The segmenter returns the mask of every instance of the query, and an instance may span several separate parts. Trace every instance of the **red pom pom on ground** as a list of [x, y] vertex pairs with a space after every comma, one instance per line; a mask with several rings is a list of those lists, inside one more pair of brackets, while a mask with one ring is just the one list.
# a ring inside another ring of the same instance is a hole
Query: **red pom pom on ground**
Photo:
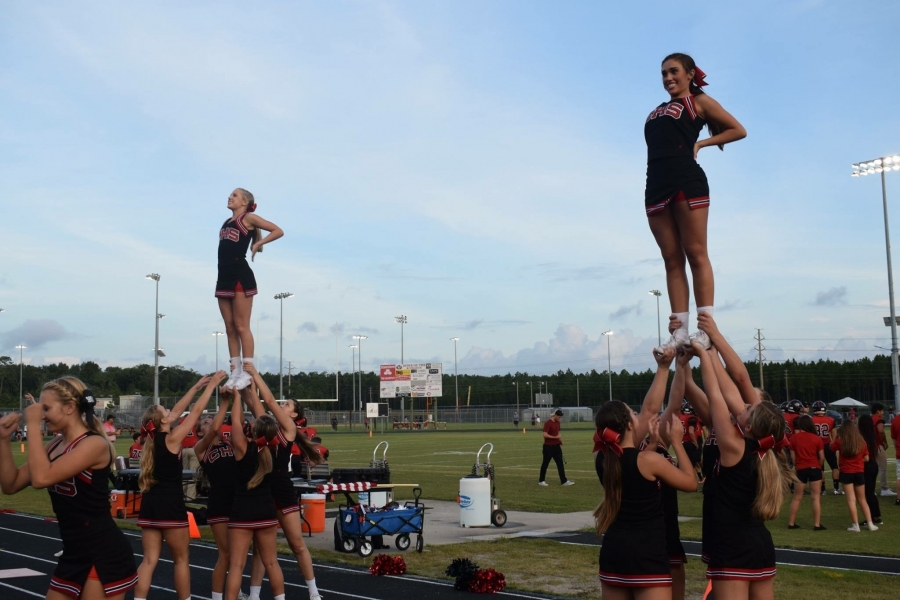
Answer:
[[401, 556], [392, 556], [385, 554], [379, 554], [373, 561], [369, 569], [372, 574], [376, 576], [385, 575], [400, 575], [405, 574], [407, 568], [405, 562]]
[[502, 591], [505, 587], [505, 576], [501, 573], [491, 568], [476, 571], [469, 585], [469, 591], [476, 593], [496, 593]]

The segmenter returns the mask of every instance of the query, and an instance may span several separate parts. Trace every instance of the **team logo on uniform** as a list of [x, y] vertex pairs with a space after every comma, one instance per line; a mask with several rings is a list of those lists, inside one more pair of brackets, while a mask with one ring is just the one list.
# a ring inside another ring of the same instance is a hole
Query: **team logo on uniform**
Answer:
[[648, 115], [647, 122], [661, 116], [669, 116], [676, 119], [679, 119], [684, 109], [684, 106], [676, 102], [672, 102], [656, 108]]
[[238, 242], [239, 240], [240, 234], [238, 230], [234, 228], [227, 227], [220, 230], [220, 240], [226, 239], [233, 242]]

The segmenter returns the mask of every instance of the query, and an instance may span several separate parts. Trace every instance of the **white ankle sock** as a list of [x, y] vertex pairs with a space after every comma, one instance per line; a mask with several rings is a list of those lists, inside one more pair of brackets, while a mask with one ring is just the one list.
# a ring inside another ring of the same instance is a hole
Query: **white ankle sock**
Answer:
[[249, 600], [259, 600], [259, 596], [262, 586], [252, 586], [252, 584], [249, 588], [250, 592], [249, 593]]
[[701, 313], [705, 312], [709, 314], [712, 318], [714, 315], [714, 307], [712, 306], [705, 306], [703, 307], [699, 307], [697, 308], [698, 316], [700, 312]]
[[212, 600], [223, 600], [223, 592], [212, 592], [211, 595]]
[[274, 596], [274, 600], [285, 600], [285, 595], [283, 592], [282, 594]]
[[318, 595], [318, 592], [316, 584], [315, 578], [311, 580], [304, 580], [309, 590], [309, 594], [310, 598], [314, 597], [314, 596]]
[[240, 357], [231, 357], [230, 362], [233, 368], [232, 373], [236, 375], [242, 371], [242, 365]]
[[687, 341], [689, 337], [688, 324], [690, 313], [687, 312], [672, 313], [681, 323], [680, 327], [673, 334], [676, 338], [683, 341]]
[[254, 358], [252, 357], [244, 357], [242, 360], [242, 371], [243, 369], [243, 364], [249, 363], [250, 365], [254, 365]]

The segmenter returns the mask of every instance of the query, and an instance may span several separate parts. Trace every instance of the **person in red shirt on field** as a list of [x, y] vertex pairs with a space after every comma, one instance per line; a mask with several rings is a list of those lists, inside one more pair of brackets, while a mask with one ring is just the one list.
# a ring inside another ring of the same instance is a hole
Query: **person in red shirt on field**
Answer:
[[[813, 403], [812, 409], [814, 414], [812, 418], [815, 430], [824, 443], [824, 455], [825, 459], [832, 471], [833, 494], [837, 495], [841, 493], [839, 483], [840, 471], [838, 467], [837, 455], [831, 448], [831, 443], [834, 438], [836, 430], [836, 426], [834, 418], [827, 415], [825, 402], [817, 401]], [[826, 493], [823, 483], [822, 495]]]
[[128, 460], [129, 468], [139, 468], [140, 461], [143, 448], [143, 444], [140, 438], [142, 434], [138, 433], [134, 433], [132, 437], [134, 443], [130, 446], [128, 454]]
[[889, 488], [887, 477], [887, 456], [888, 444], [885, 432], [884, 405], [877, 402], [871, 406], [871, 414], [876, 432], [876, 444], [877, 454], [875, 458], [881, 482], [880, 496], [896, 496], [895, 492]]
[[847, 530], [855, 533], [860, 531], [857, 509], [857, 502], [861, 508], [870, 531], [875, 531], [879, 528], [872, 522], [870, 510], [865, 497], [864, 463], [870, 459], [866, 443], [859, 431], [855, 422], [847, 420], [838, 429], [836, 437], [831, 446], [839, 455], [840, 481], [845, 492], [849, 511], [853, 523]]
[[564, 413], [558, 408], [543, 426], [543, 458], [540, 472], [539, 485], [544, 486], [548, 485], [545, 480], [547, 469], [551, 459], [555, 461], [558, 471], [561, 483], [564, 487], [574, 485], [574, 481], [567, 479], [565, 472], [562, 449], [561, 446], [563, 442], [560, 435], [560, 420]]
[[[702, 453], [701, 449], [703, 442], [703, 424], [694, 412], [687, 400], [683, 400], [681, 410], [679, 416], [682, 426], [682, 444], [691, 462], [698, 477], [698, 481], [702, 479], [701, 465], [702, 457]], [[673, 442], [678, 443], [674, 439]]]
[[790, 508], [790, 514], [788, 524], [788, 529], [797, 529], [801, 527], [794, 522], [804, 495], [806, 484], [810, 483], [810, 489], [815, 532], [827, 529], [820, 524], [821, 509], [822, 465], [824, 458], [824, 441], [816, 434], [812, 418], [807, 415], [797, 418], [795, 430], [790, 443], [790, 449], [796, 469], [796, 475], [799, 482], [794, 484], [794, 495]]
[[894, 444], [896, 461], [896, 473], [897, 477], [896, 482], [896, 492], [898, 497], [895, 500], [895, 505], [900, 505], [900, 412], [893, 419], [891, 423], [891, 435]]

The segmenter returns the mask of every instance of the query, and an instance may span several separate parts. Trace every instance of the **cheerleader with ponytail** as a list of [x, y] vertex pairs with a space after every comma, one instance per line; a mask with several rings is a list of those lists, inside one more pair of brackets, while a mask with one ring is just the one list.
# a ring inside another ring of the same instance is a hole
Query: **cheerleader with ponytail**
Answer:
[[[216, 387], [227, 376], [223, 370], [211, 376], [206, 376], [199, 380], [171, 410], [159, 405], [150, 406], [142, 417], [141, 432], [144, 443], [141, 458], [141, 470], [139, 485], [143, 495], [138, 521], [142, 531], [143, 559], [138, 571], [140, 579], [135, 591], [135, 600], [145, 600], [150, 589], [154, 572], [165, 540], [170, 551], [174, 567], [174, 585], [179, 600], [190, 599], [189, 530], [182, 483], [183, 470], [181, 460], [182, 442], [189, 430], [194, 428]], [[177, 424], [180, 415], [191, 403], [195, 395], [203, 387], [203, 392], [181, 424]]]
[[[243, 364], [253, 364], [255, 348], [250, 323], [253, 298], [258, 292], [254, 274], [246, 259], [246, 252], [250, 249], [252, 262], [257, 252], [262, 252], [264, 245], [283, 237], [283, 229], [255, 214], [256, 204], [253, 194], [243, 188], [236, 188], [229, 196], [227, 206], [233, 216], [224, 222], [219, 231], [218, 262], [218, 275], [215, 294], [225, 327], [232, 371], [225, 387], [241, 390], [251, 383], [250, 375], [243, 372]], [[270, 232], [263, 239], [261, 231]]]
[[231, 443], [236, 463], [235, 467], [236, 483], [234, 500], [228, 524], [228, 542], [230, 561], [225, 591], [225, 600], [237, 600], [249, 549], [252, 543], [265, 568], [275, 600], [285, 600], [283, 573], [277, 559], [276, 539], [277, 511], [271, 488], [273, 461], [269, 448], [279, 447], [280, 428], [275, 419], [268, 415], [260, 415], [252, 425], [249, 438], [238, 424], [243, 422], [243, 406], [246, 401], [249, 409], [254, 410], [252, 399], [245, 387], [240, 398], [235, 397], [232, 408], [232, 420]]
[[715, 349], [706, 350], [701, 343], [693, 341], [694, 349], [700, 358], [702, 375], [720, 454], [719, 460], [711, 475], [716, 480], [712, 514], [715, 526], [704, 529], [711, 535], [710, 554], [707, 572], [715, 597], [739, 600], [752, 598], [762, 600], [774, 597], [775, 553], [771, 536], [763, 522], [777, 518], [791, 477], [781, 450], [787, 442], [783, 417], [780, 410], [771, 402], [759, 402], [747, 408], [744, 434], [732, 423], [731, 415], [719, 382], [733, 385], [722, 367]]
[[[599, 575], [603, 598], [671, 598], [672, 581], [659, 482], [680, 491], [696, 491], [697, 481], [683, 447], [675, 446], [679, 467], [674, 466], [662, 456], [654, 452], [638, 452], [635, 435], [637, 420], [630, 408], [622, 402], [613, 400], [604, 404], [598, 412], [595, 422], [600, 433], [604, 463], [604, 500], [594, 512], [598, 535], [604, 534], [599, 560]], [[657, 432], [658, 418], [653, 418], [649, 425], [651, 436]], [[676, 418], [670, 426], [677, 429], [681, 424]], [[656, 593], [644, 588], [666, 588]]]
[[[17, 469], [11, 450], [10, 438], [18, 426], [19, 414], [13, 413], [0, 418], [0, 487], [5, 495], [16, 493], [28, 486], [47, 489], [60, 530], [63, 550], [51, 579], [46, 598], [53, 600], [72, 598], [123, 600], [126, 592], [137, 584], [138, 578], [131, 546], [110, 515], [108, 491], [108, 479], [115, 454], [99, 420], [93, 415], [94, 397], [86, 385], [75, 377], [64, 376], [43, 385], [39, 403], [31, 404], [26, 410], [28, 462]], [[41, 430], [42, 422], [57, 435], [44, 448]]]

